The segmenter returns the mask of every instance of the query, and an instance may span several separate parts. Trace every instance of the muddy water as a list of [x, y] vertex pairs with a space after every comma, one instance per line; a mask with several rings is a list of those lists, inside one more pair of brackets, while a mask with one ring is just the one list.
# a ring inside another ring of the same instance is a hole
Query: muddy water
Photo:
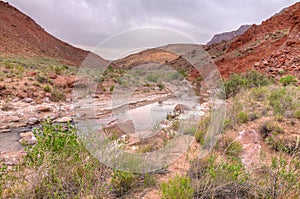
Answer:
[[[112, 114], [108, 115], [106, 114], [102, 115], [101, 112], [105, 112], [110, 111], [106, 109], [100, 108], [98, 118], [101, 124], [106, 124], [114, 120], [120, 120], [128, 119], [133, 121], [136, 132], [129, 135], [141, 137], [140, 136], [142, 133], [142, 137], [147, 137], [151, 135], [153, 128], [158, 124], [167, 118], [167, 114], [173, 111], [177, 104], [183, 104], [193, 111], [189, 111], [189, 116], [193, 114], [197, 115], [202, 114], [200, 105], [190, 105], [189, 103], [181, 102], [175, 99], [169, 99], [159, 102], [155, 102], [142, 106], [138, 106], [122, 112], [112, 110]], [[5, 132], [0, 132], [0, 152], [16, 151], [21, 149], [24, 147], [18, 142], [20, 138], [19, 134], [23, 132], [33, 131], [33, 128], [40, 126], [38, 125], [33, 126], [29, 126], [14, 128], [9, 131]], [[184, 117], [183, 113], [180, 117]], [[107, 108], [107, 103], [105, 105]]]
[[15, 151], [19, 150], [23, 148], [21, 144], [17, 141], [20, 139], [19, 134], [20, 133], [12, 132], [9, 132], [5, 133], [0, 133], [0, 139], [1, 143], [0, 148], [0, 152], [11, 151]]
[[133, 121], [135, 132], [125, 132], [131, 136], [143, 138], [149, 137], [153, 134], [153, 130], [163, 121], [167, 119], [167, 115], [172, 113], [174, 109], [177, 104], [182, 104], [187, 107], [188, 110], [181, 114], [180, 114], [179, 118], [184, 120], [192, 118], [196, 119], [205, 113], [200, 109], [202, 108], [200, 104], [191, 104], [190, 101], [179, 101], [175, 99], [170, 99], [160, 102], [151, 103], [143, 106], [126, 110], [122, 109], [121, 111], [112, 111], [111, 117], [104, 118], [99, 122], [104, 125], [110, 121], [120, 121], [129, 120]]
[[31, 126], [26, 126], [28, 127], [21, 127], [13, 129], [10, 131], [0, 133], [0, 152], [18, 151], [24, 148], [19, 142], [20, 137], [19, 134], [23, 132], [27, 132], [32, 130], [35, 127]]

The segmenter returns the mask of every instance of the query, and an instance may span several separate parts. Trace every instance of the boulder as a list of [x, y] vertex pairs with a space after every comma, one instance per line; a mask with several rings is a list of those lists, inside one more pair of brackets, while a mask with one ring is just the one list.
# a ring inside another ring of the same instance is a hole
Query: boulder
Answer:
[[70, 76], [66, 78], [67, 80], [67, 85], [72, 88], [74, 85], [76, 78], [76, 76], [72, 76], [74, 75]]
[[23, 92], [24, 91], [20, 91], [18, 92], [17, 92], [16, 96], [20, 98], [20, 99], [27, 98], [27, 93]]
[[185, 110], [189, 110], [190, 109], [186, 106], [182, 104], [177, 104], [174, 109], [174, 111], [179, 112], [181, 112]]
[[26, 76], [29, 77], [33, 77], [37, 75], [37, 72], [35, 71], [28, 71], [27, 73], [26, 71]]
[[22, 133], [20, 134], [21, 140], [20, 138], [19, 143], [21, 143], [23, 145], [32, 145], [36, 144], [37, 140], [33, 133], [32, 132], [28, 132], [26, 133]]
[[47, 106], [40, 106], [37, 108], [37, 112], [47, 112], [51, 111], [51, 107]]
[[67, 85], [67, 79], [65, 77], [61, 76], [57, 76], [52, 82], [54, 86], [61, 87], [66, 87]]
[[50, 72], [47, 76], [49, 77], [47, 78], [53, 79], [57, 78], [57, 74], [53, 72]]
[[0, 84], [0, 90], [2, 90], [6, 89], [6, 88], [5, 84]]
[[27, 97], [23, 99], [23, 102], [27, 103], [31, 103], [33, 101], [32, 98], [27, 98]]

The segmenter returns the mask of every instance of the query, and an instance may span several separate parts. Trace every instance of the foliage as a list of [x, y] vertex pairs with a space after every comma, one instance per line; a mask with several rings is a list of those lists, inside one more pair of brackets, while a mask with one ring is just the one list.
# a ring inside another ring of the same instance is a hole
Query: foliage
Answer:
[[288, 76], [281, 77], [279, 80], [279, 82], [280, 82], [285, 86], [293, 84], [297, 82], [297, 80], [294, 76], [290, 75], [286, 75]]
[[209, 158], [200, 159], [196, 159], [193, 163], [190, 169], [189, 174], [191, 178], [193, 187], [197, 191], [193, 194], [195, 198], [253, 198], [281, 198], [285, 197], [290, 198], [297, 198], [300, 188], [300, 163], [298, 157], [296, 156], [289, 160], [282, 157], [277, 158], [273, 156], [271, 165], [262, 165], [252, 170], [246, 170], [241, 162], [237, 161], [218, 159], [214, 156], [210, 156]]
[[194, 194], [195, 198], [250, 198], [255, 194], [251, 192], [251, 186], [248, 182], [249, 176], [246, 172], [242, 163], [238, 161], [232, 162], [225, 160], [218, 161], [215, 156], [211, 156], [204, 159], [196, 159], [193, 163], [189, 173], [191, 177], [193, 186], [196, 191]]
[[224, 84], [226, 95], [227, 97], [231, 97], [234, 96], [243, 89], [248, 88], [255, 87], [259, 87], [269, 85], [271, 82], [271, 80], [267, 77], [255, 71], [247, 71], [246, 73], [242, 74], [231, 74], [230, 78], [226, 80], [224, 80]]
[[160, 90], [163, 90], [165, 87], [166, 86], [162, 83], [159, 83], [158, 86]]
[[40, 83], [44, 83], [48, 81], [47, 77], [41, 75], [37, 75], [37, 81]]
[[110, 88], [110, 92], [113, 92], [114, 90], [114, 86], [113, 84]]
[[159, 77], [158, 75], [150, 74], [152, 75], [148, 75], [147, 78], [148, 81], [156, 83], [158, 81]]
[[[53, 125], [49, 122], [46, 122], [40, 129], [36, 129], [34, 133], [38, 141], [36, 145], [26, 148], [27, 154], [23, 165], [17, 171], [17, 173], [11, 172], [10, 176], [19, 176], [17, 177], [5, 182], [6, 185], [13, 184], [3, 191], [11, 198], [81, 198], [85, 195], [95, 196], [106, 195], [103, 191], [105, 187], [104, 177], [107, 170], [105, 166], [101, 164], [95, 159], [90, 157], [89, 153], [79, 141], [74, 128], [70, 124], [65, 127], [58, 125]], [[28, 170], [32, 175], [30, 183], [27, 181]]]
[[295, 118], [300, 119], [300, 110], [296, 110], [294, 114], [294, 116]]
[[59, 101], [65, 99], [65, 97], [64, 93], [60, 91], [60, 90], [55, 87], [54, 86], [52, 90], [51, 88], [51, 100], [54, 101]]
[[206, 117], [202, 119], [201, 119], [199, 123], [198, 128], [195, 134], [195, 138], [198, 143], [203, 144], [205, 135], [208, 129], [210, 122], [210, 117]]
[[268, 136], [271, 133], [275, 134], [279, 133], [283, 133], [283, 130], [281, 126], [279, 126], [279, 124], [275, 121], [269, 120], [265, 122], [264, 122], [260, 128], [260, 132], [263, 136], [264, 137]]
[[44, 86], [44, 91], [47, 92], [51, 92], [52, 89], [51, 88], [49, 85], [45, 85], [47, 86]]
[[282, 88], [280, 89], [276, 89], [272, 90], [268, 98], [269, 102], [269, 103], [273, 108], [275, 114], [283, 115], [286, 111], [292, 109], [292, 101], [293, 96], [287, 95], [287, 91], [286, 88]]
[[267, 196], [270, 198], [296, 198], [299, 193], [300, 189], [300, 163], [298, 158], [296, 156], [289, 161], [282, 157], [273, 157], [271, 166], [268, 167], [266, 166], [261, 169], [266, 173], [263, 183], [265, 188], [267, 192]]
[[190, 179], [187, 177], [181, 177], [177, 175], [172, 179], [168, 180], [168, 182], [165, 182], [161, 184], [162, 199], [187, 199], [192, 198], [194, 191], [194, 190], [190, 183], [191, 183]]
[[114, 171], [112, 175], [111, 184], [116, 192], [118, 196], [121, 195], [123, 195], [132, 189], [136, 180], [137, 177], [131, 172], [126, 172], [115, 170]]
[[238, 118], [239, 122], [244, 123], [248, 122], [249, 121], [249, 117], [247, 113], [243, 112], [239, 112], [238, 114]]

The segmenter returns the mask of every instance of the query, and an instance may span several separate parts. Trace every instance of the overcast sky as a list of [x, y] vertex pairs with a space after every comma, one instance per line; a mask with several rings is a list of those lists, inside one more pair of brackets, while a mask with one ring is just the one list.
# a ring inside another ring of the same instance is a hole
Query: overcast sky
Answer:
[[146, 27], [157, 27], [164, 28], [180, 32], [196, 41], [197, 43], [204, 44], [208, 42], [214, 34], [234, 30], [244, 24], [259, 24], [264, 20], [270, 17], [284, 8], [297, 2], [297, 0], [5, 0], [31, 17], [48, 32], [60, 39], [77, 46], [87, 49], [91, 49], [104, 40], [111, 36], [127, 30]]

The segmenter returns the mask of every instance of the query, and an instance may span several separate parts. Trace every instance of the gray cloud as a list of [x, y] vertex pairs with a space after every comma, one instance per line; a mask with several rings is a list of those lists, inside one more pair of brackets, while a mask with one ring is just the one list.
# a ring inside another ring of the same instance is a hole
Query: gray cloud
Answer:
[[88, 48], [93, 47], [108, 37], [123, 31], [145, 27], [156, 27], [165, 28], [180, 32], [190, 37], [199, 43], [205, 43], [216, 33], [228, 31], [236, 29], [243, 24], [250, 24], [254, 23], [258, 24], [282, 9], [297, 2], [297, 0], [214, 0], [128, 0], [42, 0], [28, 0], [24, 1], [16, 0], [6, 0], [11, 4], [30, 16], [39, 24], [50, 33], [57, 37], [74, 45]]

